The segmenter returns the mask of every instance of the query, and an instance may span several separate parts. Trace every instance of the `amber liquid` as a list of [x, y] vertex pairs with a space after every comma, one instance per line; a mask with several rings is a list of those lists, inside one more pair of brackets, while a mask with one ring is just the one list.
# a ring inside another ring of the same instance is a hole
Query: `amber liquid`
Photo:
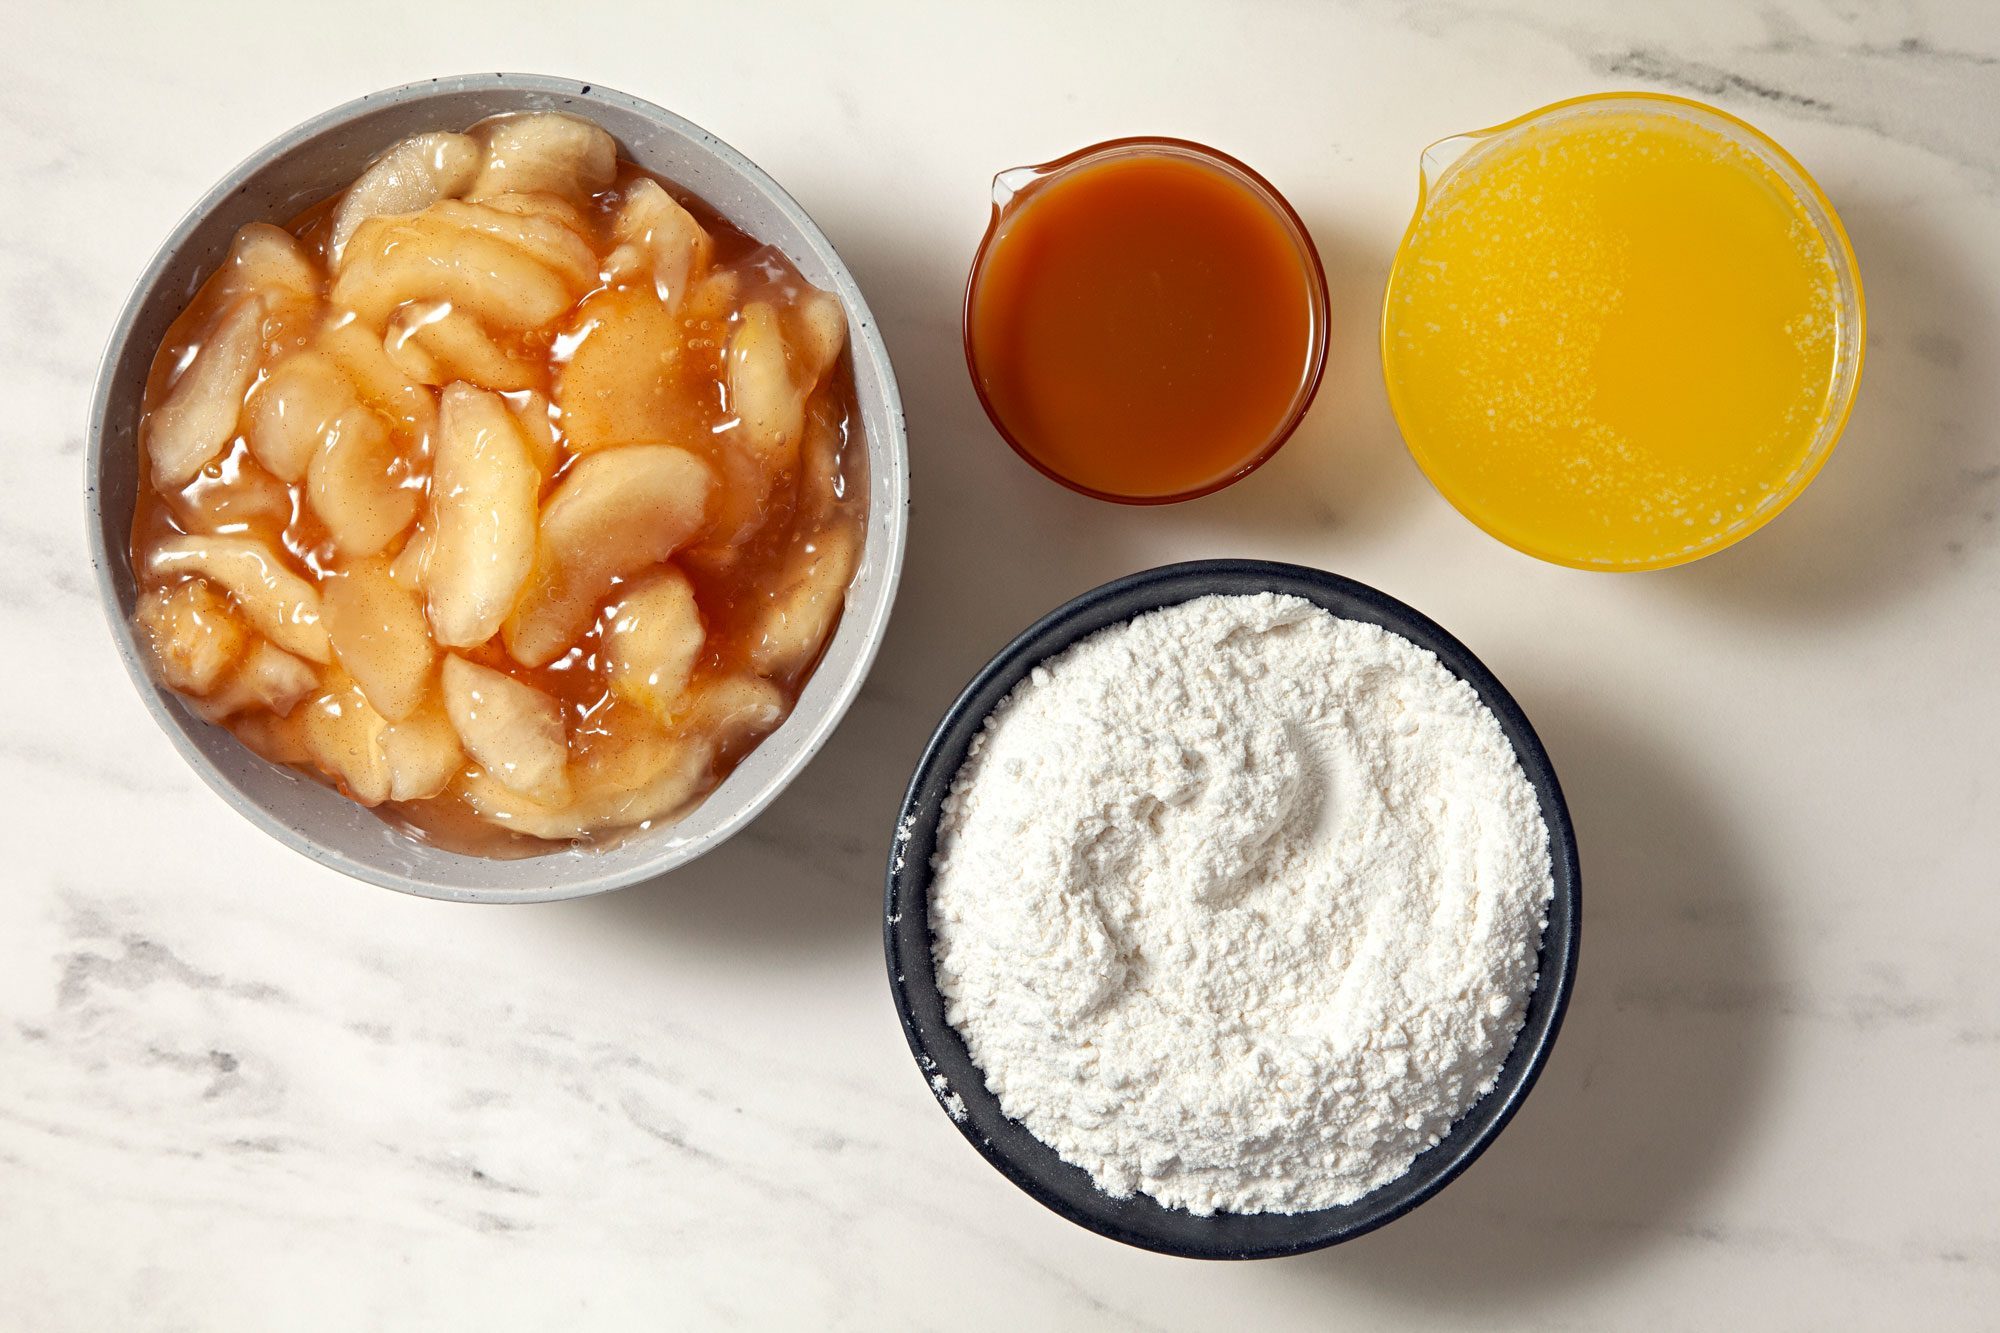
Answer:
[[[316, 584], [340, 570], [340, 560], [326, 530], [303, 500], [303, 485], [287, 485], [261, 469], [240, 435], [186, 487], [163, 495], [151, 485], [140, 486], [131, 536], [134, 566], [144, 569], [147, 550], [169, 537], [192, 531], [257, 536]], [[742, 305], [760, 297], [786, 302], [806, 285], [786, 257], [735, 227], [703, 201], [666, 179], [654, 176], [705, 227], [713, 241], [712, 272], [733, 271], [740, 280], [735, 301], [721, 317], [683, 320], [683, 351], [657, 385], [662, 410], [676, 421], [673, 443], [721, 461], [729, 419], [720, 394], [727, 344]], [[743, 674], [756, 647], [758, 618], [795, 548], [825, 536], [795, 513], [801, 480], [794, 468], [773, 487], [753, 533], [727, 545], [697, 541], [674, 559], [693, 587], [707, 633], [692, 682]], [[464, 657], [522, 680], [561, 702], [574, 760], [651, 721], [609, 690], [599, 652], [602, 625], [594, 623], [567, 653], [543, 667], [522, 667], [495, 641], [459, 652]], [[376, 812], [405, 831], [460, 852], [503, 857], [542, 854], [561, 847], [484, 823], [449, 790], [429, 799], [378, 806]], [[843, 362], [810, 401], [809, 413], [831, 425], [842, 441], [833, 490], [843, 498], [826, 522], [859, 531], [865, 482], [851, 372]], [[213, 278], [171, 326], [153, 362], [145, 402], [149, 414], [164, 397], [175, 367], [198, 345], [218, 310]], [[541, 368], [533, 389], [553, 400], [564, 363], [591, 334], [587, 319], [578, 333], [562, 338], [554, 327], [492, 334], [522, 361]], [[621, 160], [616, 181], [584, 210], [588, 241], [601, 258], [612, 248], [611, 217], [628, 184], [647, 171]], [[286, 225], [315, 263], [325, 267], [335, 197], [308, 209]], [[427, 487], [431, 440], [401, 423], [395, 437], [412, 486]], [[265, 365], [310, 343], [317, 326], [266, 328]], [[719, 749], [703, 792], [714, 789], [766, 730]], [[775, 681], [789, 711], [816, 663], [810, 663]], [[585, 295], [575, 309], [624, 286], [615, 284]], [[544, 500], [566, 473], [561, 467], [543, 485]], [[555, 437], [564, 439], [560, 413], [554, 415]], [[515, 403], [523, 391], [501, 395]]]
[[1254, 466], [1290, 425], [1315, 365], [1320, 279], [1287, 221], [1266, 199], [1218, 167], [1166, 153], [1143, 153], [1070, 168], [1030, 186], [1008, 207], [974, 277], [966, 325], [974, 373], [989, 408], [1017, 447], [1044, 469], [1087, 491], [1118, 498], [1163, 500], [1215, 488]]

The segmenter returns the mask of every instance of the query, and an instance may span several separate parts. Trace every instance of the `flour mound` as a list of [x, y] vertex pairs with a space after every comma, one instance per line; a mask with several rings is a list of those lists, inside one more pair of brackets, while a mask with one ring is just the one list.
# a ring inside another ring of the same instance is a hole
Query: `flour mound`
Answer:
[[1521, 1026], [1553, 883], [1540, 806], [1494, 716], [1433, 654], [1376, 626], [1339, 619], [1296, 596], [1198, 598], [1101, 631], [1035, 668], [986, 721], [944, 804], [929, 902], [934, 958], [947, 1013], [1004, 1110], [1115, 1197], [1140, 1192], [1195, 1213], [1297, 1212], [1351, 1201], [1404, 1173], [1491, 1086]]

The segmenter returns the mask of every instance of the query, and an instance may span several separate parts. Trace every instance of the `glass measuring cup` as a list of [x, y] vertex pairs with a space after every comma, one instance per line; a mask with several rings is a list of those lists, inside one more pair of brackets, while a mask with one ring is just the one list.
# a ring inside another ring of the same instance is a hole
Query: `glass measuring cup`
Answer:
[[1859, 380], [1866, 321], [1857, 266], [1834, 209], [1798, 162], [1756, 128], [1705, 104], [1655, 93], [1609, 93], [1559, 102], [1489, 129], [1443, 139], [1422, 153], [1418, 206], [1395, 257], [1384, 301], [1381, 342], [1387, 392], [1413, 459], [1449, 502], [1491, 535], [1541, 559], [1585, 569], [1653, 569], [1686, 562], [1727, 547], [1776, 517], [1816, 475], [1843, 430]]
[[1075, 491], [1120, 503], [1163, 504], [1203, 495], [1233, 483], [1268, 459], [1293, 432], [1316, 391], [1325, 359], [1327, 294], [1318, 255], [1299, 216], [1268, 182], [1241, 162], [1204, 145], [1168, 138], [1126, 138], [1093, 145], [1047, 163], [1002, 171], [994, 178], [992, 215], [968, 276], [963, 317], [964, 348], [975, 391], [998, 432], [1033, 467]]

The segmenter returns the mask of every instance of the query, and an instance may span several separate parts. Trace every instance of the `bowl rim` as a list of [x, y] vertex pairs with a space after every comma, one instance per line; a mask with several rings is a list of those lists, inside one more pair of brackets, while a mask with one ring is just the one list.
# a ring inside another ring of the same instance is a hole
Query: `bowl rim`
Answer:
[[[999, 651], [957, 696], [932, 734], [906, 791], [890, 846], [884, 905], [884, 950], [892, 995], [910, 1050], [940, 1107], [987, 1162], [1031, 1198], [1081, 1227], [1133, 1247], [1193, 1259], [1258, 1259], [1300, 1254], [1356, 1238], [1405, 1215], [1454, 1181], [1499, 1135], [1531, 1092], [1554, 1046], [1574, 985], [1581, 934], [1581, 882], [1573, 824], [1559, 782], [1540, 739], [1509, 692], [1462, 642], [1407, 604], [1365, 584], [1316, 568], [1263, 560], [1206, 559], [1154, 567], [1094, 587], [1042, 616]], [[1473, 688], [1502, 725], [1540, 802], [1549, 838], [1553, 885], [1526, 1019], [1489, 1092], [1477, 1099], [1403, 1175], [1349, 1204], [1294, 1214], [1221, 1214], [1203, 1219], [1140, 1195], [1115, 1200], [1002, 1112], [955, 1029], [944, 1020], [934, 974], [928, 914], [931, 854], [941, 802], [988, 714], [1034, 666], [1095, 632], [1153, 610], [1216, 592], [1254, 594], [1260, 590], [1301, 595], [1337, 615], [1373, 622], [1435, 653], [1444, 667]], [[917, 1013], [916, 997], [935, 1013]]]
[[[831, 240], [798, 202], [756, 163], [709, 131], [663, 107], [593, 80], [496, 71], [415, 80], [352, 98], [292, 126], [238, 162], [184, 212], [133, 283], [106, 340], [92, 385], [84, 451], [86, 540], [99, 601], [116, 650], [143, 705], [184, 761], [225, 804], [278, 842], [316, 862], [368, 884], [442, 902], [529, 903], [588, 896], [644, 882], [688, 863], [737, 834], [776, 799], [816, 756], [856, 700], [886, 637], [906, 555], [909, 463], [904, 409], [888, 349], [858, 284]], [[102, 479], [113, 383], [138, 321], [157, 285], [204, 221], [256, 174], [320, 135], [380, 107], [497, 88], [561, 98], [568, 102], [606, 102], [695, 142], [724, 168], [757, 186], [781, 215], [824, 252], [849, 319], [849, 341], [864, 346], [881, 379], [889, 439], [869, 442], [870, 468], [886, 468], [887, 494], [874, 499], [887, 508], [880, 572], [881, 592], [863, 629], [858, 653], [821, 713], [795, 741], [796, 748], [760, 788], [698, 841], [665, 837], [654, 855], [616, 869], [591, 871], [588, 861], [541, 858], [552, 869], [547, 886], [500, 889], [439, 884], [370, 864], [324, 845], [278, 817], [238, 787], [194, 742], [188, 727], [200, 723], [178, 717], [147, 669], [112, 575], [117, 553], [105, 541]]]

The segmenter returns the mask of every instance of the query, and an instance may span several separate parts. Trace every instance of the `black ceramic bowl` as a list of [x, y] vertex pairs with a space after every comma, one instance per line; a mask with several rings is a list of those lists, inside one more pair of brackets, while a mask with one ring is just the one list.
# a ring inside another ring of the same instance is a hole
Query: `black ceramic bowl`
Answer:
[[[1554, 771], [1532, 727], [1508, 692], [1461, 643], [1414, 609], [1372, 588], [1320, 570], [1267, 562], [1216, 559], [1155, 568], [1095, 588], [1050, 613], [1014, 640], [980, 672], [949, 709], [922, 757], [904, 802], [889, 860], [884, 941], [893, 993], [913, 1054], [942, 1103], [953, 1096], [964, 1105], [958, 1128], [995, 1168], [1047, 1208], [1106, 1237], [1145, 1249], [1187, 1257], [1245, 1259], [1297, 1254], [1352, 1239], [1407, 1213], [1456, 1178], [1493, 1140], [1525, 1099], [1552, 1048], [1573, 982], [1578, 950], [1580, 886], [1573, 829]], [[1343, 618], [1378, 624], [1435, 653], [1446, 668], [1471, 685], [1498, 719], [1540, 801], [1549, 836], [1554, 888], [1541, 947], [1539, 984], [1528, 1002], [1524, 1025], [1491, 1090], [1401, 1177], [1350, 1204], [1298, 1214], [1224, 1214], [1200, 1217], [1140, 1195], [1118, 1200], [1098, 1190], [1089, 1177], [1004, 1115], [957, 1033], [946, 1021], [933, 970], [928, 907], [930, 864], [941, 806], [970, 743], [994, 708], [1034, 666], [1094, 632], [1151, 610], [1210, 594], [1251, 594], [1266, 591], [1298, 595]]]

